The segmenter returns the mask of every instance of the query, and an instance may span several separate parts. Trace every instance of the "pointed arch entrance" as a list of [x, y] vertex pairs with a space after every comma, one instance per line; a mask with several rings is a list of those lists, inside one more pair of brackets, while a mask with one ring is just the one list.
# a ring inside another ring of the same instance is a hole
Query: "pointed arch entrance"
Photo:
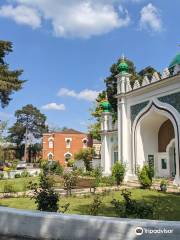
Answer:
[[133, 168], [135, 173], [138, 166], [142, 167], [145, 164], [151, 164], [154, 168], [156, 178], [157, 177], [174, 177], [177, 173], [179, 177], [179, 132], [178, 125], [176, 119], [172, 113], [168, 110], [164, 108], [159, 106], [153, 102], [137, 116], [137, 117], [133, 127]]

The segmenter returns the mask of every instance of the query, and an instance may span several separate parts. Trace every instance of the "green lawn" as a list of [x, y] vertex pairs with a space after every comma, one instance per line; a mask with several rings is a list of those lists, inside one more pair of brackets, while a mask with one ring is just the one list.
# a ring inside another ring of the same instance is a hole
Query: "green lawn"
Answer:
[[[180, 194], [170, 193], [163, 193], [152, 190], [132, 189], [132, 197], [138, 201], [144, 200], [148, 202], [151, 202], [158, 198], [160, 202], [160, 209], [161, 207], [160, 216], [156, 219], [169, 220], [180, 220]], [[70, 203], [69, 209], [66, 213], [75, 214], [89, 214], [89, 204], [91, 204], [94, 196], [84, 196], [78, 197], [80, 196], [71, 197], [66, 197], [60, 198], [60, 205], [64, 205], [66, 203]], [[7, 198], [5, 199], [0, 199], [0, 205], [21, 209], [26, 209], [32, 210], [36, 208], [34, 201], [28, 198]], [[108, 216], [117, 216], [115, 212], [113, 207], [110, 202], [111, 202], [113, 198], [122, 199], [119, 192], [111, 192], [103, 197], [103, 204], [100, 210], [99, 215]]]
[[19, 178], [3, 180], [0, 180], [0, 193], [3, 193], [5, 188], [7, 188], [4, 186], [11, 185], [12, 187], [12, 191], [17, 192], [22, 192], [28, 190], [27, 188], [29, 184], [30, 181], [35, 182], [33, 183], [38, 182], [39, 178], [37, 177], [28, 177], [24, 178]]

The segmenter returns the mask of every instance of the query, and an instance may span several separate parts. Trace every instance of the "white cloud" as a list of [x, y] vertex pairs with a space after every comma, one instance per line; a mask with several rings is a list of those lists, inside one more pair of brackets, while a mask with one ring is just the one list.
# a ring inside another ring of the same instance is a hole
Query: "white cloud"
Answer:
[[70, 90], [66, 88], [61, 88], [58, 93], [58, 96], [68, 96], [76, 98], [82, 100], [91, 101], [95, 101], [95, 100], [97, 97], [99, 93], [98, 91], [97, 91], [86, 89], [83, 90], [78, 93], [73, 90]]
[[[9, 2], [21, 4], [17, 6], [25, 6], [30, 9], [41, 13], [42, 19], [50, 21], [52, 25], [54, 34], [59, 37], [73, 37], [88, 38], [95, 35], [99, 35], [107, 33], [115, 29], [127, 26], [130, 22], [130, 17], [127, 10], [121, 7], [120, 9], [115, 6], [120, 5], [120, 0], [116, 1], [104, 0], [68, 0], [30, 0], [9, 0]], [[15, 18], [13, 13], [8, 15], [15, 20], [17, 16]]]
[[43, 106], [42, 105], [42, 109], [47, 110], [57, 110], [61, 111], [65, 110], [65, 105], [64, 104], [50, 103], [48, 104], [47, 104]]
[[13, 5], [5, 5], [0, 8], [0, 16], [2, 17], [9, 18], [15, 21], [16, 23], [30, 26], [34, 29], [40, 27], [41, 25], [41, 18], [37, 10], [33, 8], [23, 5], [19, 5], [16, 7], [11, 6]]
[[159, 32], [163, 30], [162, 22], [160, 14], [160, 11], [151, 3], [149, 3], [149, 4], [142, 8], [141, 13], [140, 21], [140, 25], [141, 29], [150, 29], [154, 31]]

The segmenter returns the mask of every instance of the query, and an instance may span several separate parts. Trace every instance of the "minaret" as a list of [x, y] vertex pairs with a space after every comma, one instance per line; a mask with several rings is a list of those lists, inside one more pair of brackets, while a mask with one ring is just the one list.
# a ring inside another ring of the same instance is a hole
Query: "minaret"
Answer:
[[[119, 74], [116, 76], [117, 80], [117, 86], [118, 112], [118, 155], [119, 161], [120, 161], [125, 164], [128, 164], [128, 153], [129, 155], [128, 148], [128, 125], [127, 114], [126, 103], [126, 99], [124, 96], [125, 93], [129, 91], [130, 81], [130, 75], [128, 72], [129, 68], [123, 56], [119, 65], [118, 64], [118, 68]], [[128, 169], [131, 166], [127, 166]]]
[[101, 165], [103, 169], [103, 175], [110, 175], [111, 173], [111, 156], [110, 141], [108, 132], [112, 130], [112, 119], [111, 106], [107, 98], [107, 94], [106, 93], [106, 98], [101, 101], [100, 105], [103, 111], [102, 113], [101, 122], [101, 144], [102, 142], [101, 151]]

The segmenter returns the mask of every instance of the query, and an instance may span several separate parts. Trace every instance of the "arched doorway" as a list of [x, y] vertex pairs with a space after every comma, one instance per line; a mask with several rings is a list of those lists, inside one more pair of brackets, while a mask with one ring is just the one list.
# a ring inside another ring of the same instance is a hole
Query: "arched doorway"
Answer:
[[173, 123], [171, 116], [165, 111], [159, 109], [152, 105], [145, 113], [140, 116], [138, 120], [135, 128], [134, 139], [134, 148], [135, 168], [137, 169], [138, 166], [141, 167], [145, 164], [148, 164], [154, 167], [155, 177], [174, 177], [176, 173], [176, 163], [178, 160], [176, 153], [178, 150], [175, 143], [176, 141], [175, 132], [176, 130]]

